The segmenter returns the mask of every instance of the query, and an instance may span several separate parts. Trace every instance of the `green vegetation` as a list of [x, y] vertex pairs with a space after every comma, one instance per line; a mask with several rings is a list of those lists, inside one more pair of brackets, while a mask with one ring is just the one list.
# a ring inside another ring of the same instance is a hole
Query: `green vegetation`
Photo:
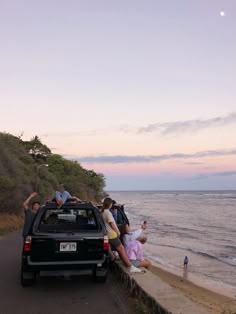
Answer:
[[[55, 190], [61, 190], [62, 187], [84, 200], [99, 201], [105, 196], [104, 190], [105, 184], [105, 179], [103, 175], [95, 173], [93, 170], [86, 170], [76, 161], [68, 160], [59, 155], [52, 154], [49, 148], [41, 142], [41, 141], [36, 135], [31, 141], [23, 141], [22, 139], [6, 133], [0, 133], [0, 213], [19, 214], [22, 212], [22, 203], [29, 194], [36, 189], [39, 195], [38, 199], [42, 202], [52, 197]], [[46, 163], [48, 167], [44, 166]]]
[[0, 240], [2, 236], [10, 232], [17, 230], [22, 226], [23, 220], [23, 216], [12, 214], [4, 213], [0, 213]]

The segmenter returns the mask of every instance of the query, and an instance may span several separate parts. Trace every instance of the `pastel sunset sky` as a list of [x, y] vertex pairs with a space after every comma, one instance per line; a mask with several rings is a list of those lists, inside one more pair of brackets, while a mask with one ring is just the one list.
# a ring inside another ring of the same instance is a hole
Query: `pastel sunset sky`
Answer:
[[55, 153], [80, 162], [82, 166], [102, 173], [106, 176], [107, 190], [150, 190], [201, 189], [236, 189], [236, 0], [42, 0], [0, 0], [0, 26], [1, 32], [0, 67], [0, 97], [1, 101], [0, 130], [17, 135], [24, 134], [23, 139], [29, 139], [36, 135]]

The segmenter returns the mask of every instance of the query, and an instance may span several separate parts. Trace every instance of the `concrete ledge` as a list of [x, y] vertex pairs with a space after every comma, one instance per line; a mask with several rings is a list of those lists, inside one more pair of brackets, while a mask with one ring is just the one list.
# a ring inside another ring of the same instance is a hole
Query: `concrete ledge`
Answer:
[[121, 262], [115, 262], [112, 266], [112, 272], [116, 274], [119, 279], [123, 282], [125, 286], [129, 291], [131, 295], [138, 299], [142, 300], [143, 303], [148, 306], [151, 312], [149, 313], [158, 314], [209, 314], [209, 312], [202, 306], [193, 302], [176, 289], [172, 287], [153, 274], [149, 271], [145, 269], [145, 273], [138, 273], [130, 274]]

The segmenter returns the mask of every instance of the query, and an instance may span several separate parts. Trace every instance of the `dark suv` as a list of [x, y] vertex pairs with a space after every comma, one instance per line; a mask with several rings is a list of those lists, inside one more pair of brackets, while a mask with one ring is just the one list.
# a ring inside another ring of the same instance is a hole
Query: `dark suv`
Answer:
[[38, 212], [32, 225], [29, 233], [24, 242], [22, 255], [21, 282], [22, 286], [32, 285], [35, 282], [37, 273], [44, 275], [63, 275], [67, 274], [71, 275], [88, 274], [92, 274], [94, 279], [99, 282], [105, 282], [107, 278], [108, 264], [108, 251], [109, 245], [105, 227], [98, 209], [90, 203], [85, 203], [81, 202], [77, 203], [65, 203], [62, 208], [58, 209], [55, 203], [51, 202], [41, 207]]

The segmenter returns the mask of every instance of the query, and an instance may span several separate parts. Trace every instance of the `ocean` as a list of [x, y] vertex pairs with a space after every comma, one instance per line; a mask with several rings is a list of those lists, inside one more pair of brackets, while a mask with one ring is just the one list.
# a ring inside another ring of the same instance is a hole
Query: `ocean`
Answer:
[[[136, 229], [145, 219], [147, 222], [147, 230], [148, 242], [144, 246], [144, 250], [146, 257], [152, 261], [156, 265], [174, 273], [185, 277], [194, 282], [217, 292], [232, 296], [236, 295], [236, 191], [126, 191], [115, 191], [108, 194], [119, 203], [125, 205], [125, 210], [130, 221], [131, 228]], [[187, 274], [183, 270], [183, 258], [188, 255], [189, 261]]]

